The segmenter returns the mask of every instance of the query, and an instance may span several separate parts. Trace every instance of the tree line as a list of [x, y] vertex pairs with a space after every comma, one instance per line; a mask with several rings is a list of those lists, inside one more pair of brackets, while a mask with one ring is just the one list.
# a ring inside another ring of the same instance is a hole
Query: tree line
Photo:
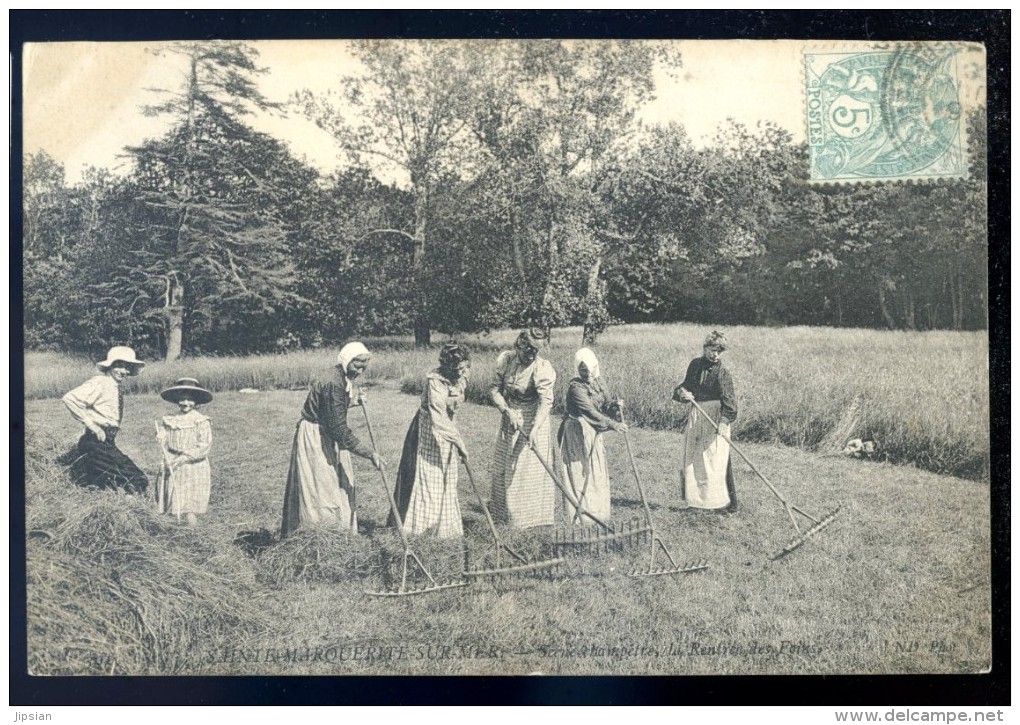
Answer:
[[[978, 329], [987, 327], [986, 157], [983, 109], [966, 119], [971, 167], [969, 179], [928, 185], [807, 185], [807, 150], [776, 124], [722, 124], [713, 143], [698, 149], [679, 124], [642, 125], [639, 112], [655, 95], [655, 68], [678, 69], [683, 61], [668, 45], [648, 42], [358, 42], [355, 47], [364, 72], [339, 79], [330, 94], [299, 91], [282, 107], [259, 93], [257, 53], [243, 42], [178, 43], [162, 48], [186, 69], [178, 86], [161, 90], [142, 112], [168, 119], [166, 134], [125, 150], [132, 163], [126, 177], [93, 167], [69, 185], [61, 165], [42, 151], [25, 157], [23, 233], [25, 337], [27, 347], [96, 352], [126, 341], [152, 355], [259, 352], [331, 344], [355, 335], [413, 333], [417, 344], [428, 345], [433, 331], [451, 333], [527, 325], [581, 325], [590, 344], [613, 322], [678, 320], [760, 325], [802, 324], [910, 329]], [[285, 144], [246, 123], [254, 111], [301, 114], [329, 133], [348, 160], [344, 170], [325, 176], [292, 155]]]

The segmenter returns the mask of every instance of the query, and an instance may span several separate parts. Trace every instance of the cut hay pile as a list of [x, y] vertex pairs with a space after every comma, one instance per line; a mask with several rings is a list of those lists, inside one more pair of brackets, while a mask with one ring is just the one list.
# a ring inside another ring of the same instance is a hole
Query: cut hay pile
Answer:
[[[292, 582], [321, 583], [357, 582], [364, 588], [375, 590], [399, 584], [403, 549], [399, 537], [394, 529], [378, 528], [365, 535], [355, 536], [331, 526], [304, 526], [287, 538], [259, 552], [256, 556], [260, 579], [274, 586], [283, 586]], [[433, 538], [413, 538], [411, 542], [412, 548], [437, 580], [447, 581], [460, 578], [464, 560], [463, 546], [460, 540], [440, 540]]]
[[272, 586], [282, 586], [295, 582], [325, 582], [332, 583], [367, 577], [380, 572], [385, 567], [385, 560], [378, 548], [366, 537], [352, 536], [348, 532], [325, 526], [304, 526], [288, 537], [263, 549], [256, 554], [259, 578]]
[[36, 675], [129, 674], [176, 674], [201, 670], [203, 653], [227, 644], [236, 645], [266, 630], [264, 614], [250, 561], [230, 542], [230, 532], [208, 527], [189, 529], [156, 514], [148, 501], [111, 492], [90, 492], [73, 487], [63, 469], [52, 462], [52, 445], [31, 435], [26, 450], [28, 621], [29, 670]]

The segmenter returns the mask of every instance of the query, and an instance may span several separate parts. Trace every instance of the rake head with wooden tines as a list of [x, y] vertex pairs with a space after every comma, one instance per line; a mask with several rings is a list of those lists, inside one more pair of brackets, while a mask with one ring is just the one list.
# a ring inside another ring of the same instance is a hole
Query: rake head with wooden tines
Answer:
[[[719, 430], [720, 426], [714, 421], [696, 401], [690, 400], [695, 408], [708, 420], [712, 423], [718, 433], [758, 476], [783, 505], [797, 534], [782, 550], [772, 557], [773, 561], [783, 557], [801, 546], [833, 522], [839, 513], [840, 506], [833, 510], [820, 519], [815, 518], [798, 507], [789, 503], [785, 498], [734, 443], [731, 439]], [[802, 530], [796, 519], [795, 513], [799, 514], [813, 523], [807, 530]]]
[[[774, 561], [788, 554], [805, 543], [809, 539], [831, 524], [835, 519], [840, 511], [840, 507], [838, 507], [826, 515], [820, 520], [810, 516], [797, 507], [791, 505], [787, 505], [787, 511], [795, 511], [813, 522], [813, 525], [801, 533], [783, 548], [783, 549], [771, 558]], [[799, 530], [794, 519], [794, 526]]]
[[[629, 574], [633, 577], [643, 577], [667, 575], [685, 574], [703, 570], [708, 568], [707, 559], [702, 558], [682, 565], [678, 564], [661, 539], [655, 532], [650, 509], [629, 440], [628, 432], [624, 430], [623, 435], [631, 467], [637, 483], [642, 504], [644, 511], [647, 528], [650, 532], [648, 538], [650, 542], [649, 555], [647, 567], [643, 570], [635, 569]], [[656, 557], [660, 550], [669, 562], [670, 566], [666, 568], [656, 568]], [[620, 411], [621, 423], [623, 418], [623, 401], [620, 400]]]
[[[557, 558], [531, 561], [505, 543], [499, 534], [489, 510], [476, 485], [470, 465], [464, 460], [464, 465], [472, 489], [482, 509], [494, 541], [496, 562], [495, 567], [486, 569], [465, 569], [462, 576], [469, 578], [505, 577], [526, 574], [545, 574], [552, 578], [557, 574], [558, 567], [566, 561], [563, 557]], [[502, 557], [503, 553], [508, 554], [515, 563], [504, 566]]]
[[527, 442], [531, 450], [568, 501], [580, 515], [592, 521], [596, 528], [593, 535], [576, 537], [571, 531], [569, 535], [557, 536], [554, 546], [559, 548], [568, 547], [593, 547], [596, 551], [600, 547], [614, 541], [624, 546], [635, 544], [641, 534], [652, 533], [650, 522], [647, 527], [636, 526], [629, 530], [617, 530], [586, 509], [569, 487], [565, 485], [556, 472], [530, 439]]
[[[650, 547], [647, 567], [642, 570], [636, 568], [630, 572], [629, 577], [648, 577], [666, 575], [686, 574], [708, 569], [708, 560], [704, 558], [688, 562], [682, 565], [678, 564], [659, 537], [655, 536]], [[669, 567], [656, 567], [656, 556], [660, 549], [669, 562]]]
[[[378, 597], [396, 597], [422, 594], [467, 586], [468, 581], [455, 581], [442, 584], [438, 583], [416, 554], [411, 549], [406, 535], [403, 530], [403, 522], [391, 490], [388, 484], [384, 470], [379, 467], [380, 479], [389, 502], [390, 508], [403, 548], [400, 584], [396, 590], [378, 591], [365, 591], [366, 595]], [[427, 578], [427, 583], [422, 586], [408, 588], [409, 562], [413, 562], [419, 572]], [[362, 407], [373, 451], [379, 456], [367, 408], [362, 401]]]
[[553, 549], [562, 549], [585, 550], [589, 553], [607, 552], [611, 550], [620, 550], [626, 547], [647, 542], [653, 532], [652, 528], [639, 518], [634, 518], [623, 523], [619, 523], [612, 529], [604, 529], [597, 525], [585, 527], [573, 527], [554, 531]]

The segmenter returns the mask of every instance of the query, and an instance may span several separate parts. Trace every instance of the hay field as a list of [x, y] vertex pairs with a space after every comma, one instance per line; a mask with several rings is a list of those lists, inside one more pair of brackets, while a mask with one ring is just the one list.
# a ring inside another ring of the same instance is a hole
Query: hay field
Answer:
[[[733, 433], [742, 440], [777, 443], [818, 452], [836, 452], [852, 437], [871, 437], [878, 441], [883, 460], [977, 480], [987, 480], [989, 448], [988, 347], [986, 332], [903, 332], [805, 327], [768, 328], [727, 327], [726, 332], [732, 346], [723, 359], [734, 375], [741, 411]], [[613, 392], [626, 400], [629, 419], [640, 426], [666, 430], [676, 427], [676, 406], [669, 400], [672, 389], [682, 378], [690, 359], [698, 355], [707, 327], [687, 324], [648, 325], [616, 326], [603, 335], [596, 349], [602, 363], [603, 374]], [[335, 361], [335, 349], [241, 358], [209, 357], [150, 364], [139, 377], [130, 379], [129, 392], [155, 392], [182, 375], [197, 377], [213, 390], [304, 388]], [[368, 373], [367, 382], [399, 381], [406, 392], [416, 391], [422, 372], [435, 366], [436, 351], [415, 350], [408, 338], [390, 337], [365, 340], [378, 353]], [[26, 398], [58, 397], [95, 371], [91, 361], [49, 353], [29, 353], [26, 359]], [[498, 351], [510, 347], [515, 333], [503, 331], [487, 335], [468, 335], [461, 338], [475, 352], [469, 398], [483, 403]], [[556, 330], [546, 354], [558, 370], [558, 400], [562, 398], [580, 336], [579, 328]]]
[[[742, 509], [735, 517], [676, 509], [675, 431], [636, 428], [630, 436], [660, 534], [679, 559], [708, 558], [709, 570], [681, 577], [631, 578], [625, 574], [644, 560], [644, 549], [571, 557], [557, 580], [520, 578], [417, 597], [378, 601], [363, 591], [385, 587], [399, 549], [395, 533], [384, 528], [388, 507], [376, 473], [357, 459], [361, 537], [328, 530], [309, 530], [281, 544], [276, 542], [293, 427], [305, 395], [301, 391], [275, 390], [253, 396], [225, 391], [207, 409], [215, 430], [211, 511], [194, 532], [153, 514], [145, 501], [73, 489], [52, 460], [76, 440], [77, 428], [56, 399], [27, 401], [30, 448], [28, 479], [29, 661], [33, 674], [643, 674], [979, 672], [990, 666], [989, 491], [987, 484], [884, 463], [855, 461], [772, 444], [746, 444], [746, 452], [790, 499], [816, 515], [842, 504], [838, 521], [789, 557], [773, 562], [770, 557], [792, 536], [790, 523], [774, 498], [738, 458], [734, 465]], [[490, 546], [484, 520], [463, 475], [460, 488], [468, 551], [435, 540], [415, 542], [418, 551], [440, 580], [455, 578], [464, 562], [484, 561]], [[374, 428], [391, 471], [395, 470], [405, 429], [418, 403], [394, 382], [377, 380], [370, 393]], [[169, 408], [152, 393], [127, 396], [125, 428], [117, 442], [150, 474], [158, 463], [151, 422]], [[493, 408], [468, 403], [459, 418], [483, 485], [498, 418]], [[608, 439], [615, 520], [641, 515], [639, 497], [620, 439]], [[550, 532], [513, 533], [514, 545], [542, 554]], [[734, 349], [731, 364], [747, 379], [761, 362]], [[606, 373], [619, 371], [627, 353], [607, 351]], [[663, 340], [677, 358], [691, 346]], [[365, 435], [359, 410], [351, 411], [356, 432]], [[756, 394], [743, 386], [741, 401]]]

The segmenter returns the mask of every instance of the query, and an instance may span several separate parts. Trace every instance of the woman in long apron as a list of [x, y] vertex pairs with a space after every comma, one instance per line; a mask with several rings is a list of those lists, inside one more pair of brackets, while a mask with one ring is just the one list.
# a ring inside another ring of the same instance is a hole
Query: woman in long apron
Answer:
[[681, 442], [681, 497], [687, 507], [701, 509], [721, 509], [732, 513], [738, 509], [729, 446], [730, 429], [737, 416], [737, 406], [732, 377], [721, 361], [721, 355], [727, 346], [725, 335], [714, 330], [705, 340], [702, 356], [693, 360], [689, 365], [684, 380], [674, 391], [674, 400], [690, 403], [695, 400], [711, 419], [709, 420], [692, 404]]
[[378, 470], [383, 462], [371, 449], [363, 445], [347, 424], [348, 407], [364, 404], [363, 395], [354, 398], [351, 382], [362, 374], [370, 360], [370, 352], [358, 341], [344, 346], [339, 352], [335, 380], [314, 382], [311, 387], [296, 428], [284, 502], [281, 536], [286, 537], [302, 525], [333, 521], [341, 528], [357, 533], [357, 521], [354, 501], [355, 493], [351, 454], [370, 460]]
[[[405, 533], [417, 535], [431, 534], [442, 538], [463, 536], [463, 526], [457, 488], [459, 459], [468, 460], [466, 447], [454, 420], [459, 405], [463, 402], [470, 362], [468, 350], [455, 343], [447, 343], [439, 354], [439, 367], [426, 375], [421, 396], [420, 407], [408, 429], [399, 466], [394, 495]], [[397, 525], [391, 516], [388, 526]]]
[[529, 447], [529, 440], [550, 466], [554, 463], [550, 420], [556, 374], [551, 364], [537, 354], [547, 338], [543, 331], [534, 329], [521, 332], [513, 350], [503, 352], [498, 356], [495, 374], [490, 389], [490, 398], [502, 415], [501, 424], [496, 443], [489, 507], [496, 520], [518, 528], [528, 528], [553, 524], [555, 515], [554, 483], [541, 462]]
[[[564, 473], [563, 479], [584, 511], [605, 522], [611, 518], [610, 485], [606, 455], [601, 433], [608, 431], [627, 431], [627, 425], [611, 417], [619, 414], [618, 404], [611, 400], [601, 380], [599, 363], [593, 351], [582, 347], [575, 355], [576, 377], [571, 380], [567, 389], [565, 414], [558, 433], [560, 456]], [[583, 514], [579, 515], [573, 504], [564, 496], [562, 510], [567, 523], [587, 524], [592, 521]]]

